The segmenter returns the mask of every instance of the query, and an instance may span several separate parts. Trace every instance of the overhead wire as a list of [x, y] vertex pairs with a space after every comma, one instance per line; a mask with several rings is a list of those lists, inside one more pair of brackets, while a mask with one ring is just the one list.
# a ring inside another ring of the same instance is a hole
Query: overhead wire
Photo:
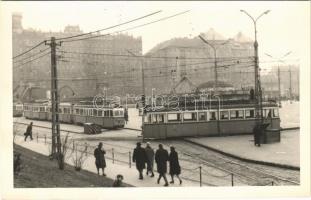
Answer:
[[141, 17], [136, 18], [122, 23], [108, 27], [94, 31], [93, 31], [86, 33], [76, 35], [72, 36], [65, 37], [54, 39], [57, 40], [63, 40], [79, 37], [92, 34], [94, 33], [98, 33], [102, 31], [107, 30], [120, 26], [136, 21], [137, 21], [144, 18], [149, 17], [151, 16], [159, 13], [163, 11], [161, 10], [154, 12], [143, 16]]
[[91, 37], [81, 38], [77, 39], [69, 40], [62, 41], [63, 43], [79, 41], [86, 40], [94, 38], [104, 37], [110, 35], [118, 33], [120, 33], [131, 30], [138, 28], [155, 23], [161, 21], [162, 21], [178, 16], [186, 13], [190, 11], [191, 10], [187, 10], [170, 16], [161, 18], [157, 20], [146, 23], [132, 27], [125, 29], [117, 31], [111, 33], [107, 33], [102, 35], [90, 36]]
[[28, 61], [19, 65], [13, 67], [13, 69], [16, 69], [22, 67], [20, 66], [24, 66], [24, 65], [37, 60], [51, 53], [52, 52], [47, 52], [47, 53], [40, 56], [34, 59]]
[[12, 62], [15, 63], [23, 61], [33, 57], [42, 53], [51, 48], [49, 46], [48, 48], [41, 50], [38, 52], [37, 53], [37, 54], [29, 56], [20, 60], [16, 60]]
[[46, 40], [45, 40], [41, 42], [29, 49], [13, 57], [12, 59], [15, 59], [23, 55], [24, 55], [29, 52], [38, 47], [46, 42]]

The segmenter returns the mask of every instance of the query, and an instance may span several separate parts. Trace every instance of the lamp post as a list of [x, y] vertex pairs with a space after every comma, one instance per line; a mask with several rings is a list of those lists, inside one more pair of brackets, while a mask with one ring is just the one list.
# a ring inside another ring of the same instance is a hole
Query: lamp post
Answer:
[[[212, 48], [214, 53], [214, 90], [216, 93], [218, 85], [218, 80], [217, 65], [217, 50], [216, 46], [212, 44], [206, 40], [200, 35], [199, 36], [199, 37], [201, 40]], [[217, 45], [219, 45], [218, 47], [228, 43], [229, 40], [220, 44]]]
[[[278, 91], [279, 107], [281, 107], [281, 85], [280, 87], [281, 83], [280, 72], [280, 67], [278, 63]], [[288, 52], [281, 57], [277, 58], [269, 54], [266, 53], [264, 54], [272, 58], [273, 59], [278, 60], [276, 61], [284, 63], [284, 60], [282, 60], [293, 52], [290, 51]]]
[[[256, 105], [256, 118], [261, 120], [257, 120], [257, 122], [261, 124], [263, 123], [263, 119], [262, 100], [262, 96], [260, 80], [259, 67], [258, 51], [257, 32], [257, 21], [264, 15], [269, 13], [270, 11], [271, 10], [267, 10], [265, 11], [256, 18], [253, 18], [249, 13], [244, 10], [239, 10], [244, 13], [253, 21], [254, 27], [254, 32], [255, 38], [254, 45], [255, 63], [255, 87]], [[259, 113], [260, 110], [260, 115]]]

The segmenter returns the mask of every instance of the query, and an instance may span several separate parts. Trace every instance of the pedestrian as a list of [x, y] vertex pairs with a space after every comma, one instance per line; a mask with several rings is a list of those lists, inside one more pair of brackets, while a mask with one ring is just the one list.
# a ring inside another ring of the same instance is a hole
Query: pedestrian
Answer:
[[128, 121], [128, 109], [125, 109], [124, 115], [125, 121], [126, 125]]
[[32, 133], [32, 128], [33, 122], [29, 122], [31, 123], [27, 126], [26, 132], [24, 134], [25, 136], [24, 141], [26, 141], [28, 136], [30, 136], [30, 139], [33, 140]]
[[154, 177], [153, 167], [154, 163], [154, 151], [151, 147], [149, 142], [147, 142], [147, 145], [145, 149], [146, 154], [147, 158], [147, 170], [146, 174], [148, 175], [149, 172], [151, 172], [151, 176], [149, 177]]
[[98, 146], [94, 151], [94, 155], [96, 160], [95, 159], [95, 163], [97, 170], [98, 176], [99, 174], [99, 170], [101, 167], [103, 175], [103, 176], [107, 176], [106, 175], [104, 172], [104, 170], [106, 167], [105, 155], [106, 153], [104, 149], [103, 148], [102, 149], [103, 145], [101, 141]]
[[255, 125], [254, 130], [253, 128], [254, 140], [254, 145], [259, 147], [261, 146], [260, 141], [261, 143], [261, 129], [260, 125]]
[[146, 154], [145, 149], [141, 147], [141, 143], [139, 142], [135, 145], [137, 145], [135, 149], [134, 148], [133, 157], [133, 162], [137, 163], [136, 164], [136, 167], [139, 173], [139, 179], [143, 180], [143, 169], [145, 169], [145, 165], [147, 158], [146, 159]]
[[180, 177], [179, 176], [181, 172], [181, 169], [179, 164], [178, 153], [176, 152], [174, 147], [172, 145], [170, 148], [169, 160], [170, 168], [169, 172], [171, 176], [171, 181], [170, 183], [174, 184], [174, 176], [176, 176], [179, 180], [180, 184], [182, 184], [182, 181]]
[[157, 170], [159, 174], [159, 179], [158, 177], [157, 183], [159, 184], [162, 177], [163, 177], [165, 181], [165, 185], [163, 186], [168, 186], [168, 182], [166, 177], [167, 169], [167, 162], [169, 157], [168, 152], [168, 151], [164, 149], [162, 144], [159, 144], [159, 147], [157, 151], [156, 152], [155, 156], [155, 160], [157, 164]]
[[124, 187], [122, 186], [123, 176], [120, 174], [119, 173], [116, 177], [116, 178], [112, 186], [115, 187]]

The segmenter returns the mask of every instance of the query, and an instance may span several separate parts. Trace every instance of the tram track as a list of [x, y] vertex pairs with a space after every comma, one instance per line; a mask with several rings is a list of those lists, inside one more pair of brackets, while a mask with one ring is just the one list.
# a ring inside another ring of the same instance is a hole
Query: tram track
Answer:
[[[180, 158], [181, 164], [192, 168], [196, 165], [200, 165], [204, 168], [203, 172], [207, 176], [211, 175], [217, 177], [225, 179], [230, 174], [234, 175], [236, 182], [240, 182], [244, 185], [270, 185], [273, 181], [275, 185], [300, 185], [300, 174], [299, 170], [287, 169], [275, 166], [270, 166], [262, 164], [257, 164], [251, 163], [244, 161], [239, 160], [226, 155], [221, 154], [212, 150], [208, 149], [185, 140], [156, 140], [153, 144], [162, 143], [167, 146], [173, 145], [180, 154]], [[63, 130], [66, 132], [70, 132], [74, 135], [80, 135], [81, 133], [68, 130]], [[220, 184], [215, 184], [212, 182], [206, 182], [206, 185], [222, 185]], [[51, 128], [42, 126], [37, 128], [49, 129]], [[219, 174], [220, 170], [225, 175], [214, 175]], [[27, 125], [24, 123], [16, 123], [22, 125]]]
[[[213, 167], [217, 169], [245, 180], [249, 185], [267, 185], [273, 181], [275, 185], [299, 185], [299, 177], [300, 173], [296, 170], [285, 169], [277, 167], [268, 166], [260, 164], [247, 163], [236, 159], [232, 159], [213, 151], [199, 146], [183, 140], [174, 140], [174, 143], [167, 141], [163, 141], [164, 144], [169, 145], [174, 145], [177, 150], [182, 154], [190, 156], [198, 161], [201, 165], [206, 166]], [[186, 151], [183, 149], [187, 149]]]

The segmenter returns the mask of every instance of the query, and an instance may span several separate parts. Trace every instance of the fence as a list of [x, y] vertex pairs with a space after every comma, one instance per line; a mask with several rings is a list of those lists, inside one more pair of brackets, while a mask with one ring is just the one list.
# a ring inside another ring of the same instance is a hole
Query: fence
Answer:
[[[183, 170], [183, 175], [181, 176], [183, 179], [198, 183], [200, 187], [205, 185], [212, 186], [217, 186], [220, 184], [216, 185], [211, 183], [212, 179], [216, 182], [222, 182], [221, 186], [226, 185], [236, 186], [237, 184], [241, 184], [250, 185], [250, 181], [246, 181], [245, 179], [249, 179], [249, 177], [243, 177], [243, 176], [225, 171], [222, 171], [211, 166], [204, 165], [205, 169], [201, 165], [193, 168], [181, 167], [182, 172]], [[109, 148], [104, 151], [106, 151], [105, 158], [111, 160], [113, 164], [123, 164], [128, 165], [129, 168], [132, 168], [132, 151], [123, 151], [125, 152], [118, 151], [114, 148]], [[93, 153], [97, 146], [89, 144], [85, 142], [77, 142], [73, 137], [69, 137], [69, 142], [66, 147], [72, 151], [77, 151], [81, 153], [85, 153], [85, 156], [93, 156]], [[51, 144], [51, 137], [49, 137], [47, 133], [44, 134], [36, 132], [34, 134], [36, 142], [44, 142], [44, 144]], [[261, 186], [269, 185], [273, 186], [277, 184], [275, 180], [267, 181], [263, 183], [258, 181], [253, 185], [263, 185]], [[189, 162], [193, 167], [193, 160], [185, 159], [180, 158], [181, 161]], [[15, 129], [15, 135], [23, 136], [23, 133], [18, 133]], [[219, 174], [211, 173], [211, 171], [216, 171], [214, 170], [222, 172]], [[210, 182], [206, 182], [204, 178], [208, 179]], [[206, 170], [205, 168], [210, 168], [210, 170]], [[64, 136], [61, 137], [64, 139]]]

